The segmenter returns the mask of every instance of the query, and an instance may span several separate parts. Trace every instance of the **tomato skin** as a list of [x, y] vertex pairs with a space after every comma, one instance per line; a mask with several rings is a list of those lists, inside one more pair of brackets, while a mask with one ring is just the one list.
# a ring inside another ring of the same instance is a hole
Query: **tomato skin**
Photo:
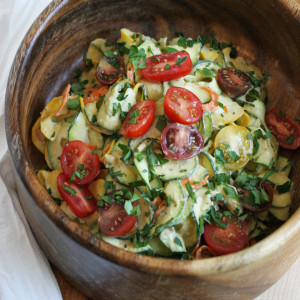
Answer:
[[[124, 204], [118, 204], [114, 203], [106, 207], [98, 209], [99, 214], [98, 225], [99, 231], [103, 234], [107, 236], [116, 237], [123, 236], [132, 231], [133, 230], [138, 217], [134, 216], [128, 215], [124, 208]], [[138, 200], [131, 205], [135, 206], [138, 204]]]
[[124, 61], [122, 57], [116, 55], [112, 58], [106, 57], [108, 56], [103, 55], [100, 59], [96, 72], [96, 77], [99, 82], [105, 85], [110, 85], [117, 81], [119, 77], [120, 77], [124, 74], [125, 70], [125, 66]]
[[[80, 187], [73, 183], [70, 184], [69, 178], [62, 172], [57, 178], [57, 187], [60, 194], [63, 199], [70, 207], [77, 217], [83, 218], [88, 216], [97, 210], [96, 201], [92, 194], [86, 186], [80, 186]], [[73, 195], [62, 187], [64, 186], [70, 188], [77, 193]], [[86, 197], [91, 198], [90, 200], [87, 200]]]
[[185, 125], [178, 123], [173, 123], [166, 126], [161, 135], [161, 146], [163, 151], [165, 155], [173, 159], [178, 160], [185, 160], [193, 157], [199, 154], [204, 144], [203, 138], [199, 132], [196, 128], [190, 125]]
[[[145, 134], [149, 130], [153, 123], [155, 115], [156, 104], [154, 100], [149, 100], [145, 101], [140, 101], [134, 104], [126, 116], [121, 127], [121, 134], [126, 137], [130, 138], [134, 138], [139, 137]], [[134, 116], [137, 111], [139, 114], [138, 116]], [[132, 120], [137, 123], [131, 123]]]
[[[274, 108], [266, 115], [265, 120], [268, 127], [271, 131], [273, 135], [277, 138], [281, 147], [292, 150], [297, 149], [300, 145], [300, 125], [289, 116], [287, 114], [283, 114], [278, 108]], [[287, 141], [292, 135], [293, 137], [292, 143], [287, 143]]]
[[[157, 55], [155, 55], [147, 58], [145, 62], [146, 64], [146, 68], [140, 70], [143, 77], [150, 81], [155, 82], [162, 82], [174, 80], [184, 76], [188, 74], [192, 71], [193, 65], [189, 53], [186, 51], [180, 51], [176, 52]], [[183, 60], [181, 64], [176, 64], [178, 60]]]
[[243, 72], [230, 67], [226, 67], [228, 68], [219, 69], [217, 75], [217, 80], [220, 87], [223, 91], [225, 93], [229, 96], [234, 98], [242, 95], [246, 93], [249, 88], [250, 88], [251, 80], [249, 76]]
[[222, 223], [228, 222], [228, 225], [226, 229], [219, 228], [213, 221], [212, 224], [206, 223], [204, 226], [204, 237], [207, 244], [215, 254], [222, 255], [232, 253], [241, 250], [246, 247], [249, 237], [249, 229], [248, 225], [246, 221], [241, 221], [234, 217], [230, 220], [223, 215], [221, 219]]
[[[82, 179], [76, 176], [73, 182], [76, 184], [82, 185], [90, 183], [98, 174], [100, 169], [100, 161], [98, 156], [96, 153], [92, 153], [91, 147], [83, 142], [78, 140], [74, 140], [67, 143], [63, 149], [60, 160], [62, 169], [66, 176], [70, 179], [74, 171], [77, 171], [85, 174]], [[80, 164], [84, 166], [84, 168], [79, 168]]]
[[177, 122], [183, 124], [190, 125], [195, 123], [199, 121], [202, 117], [203, 112], [202, 108], [202, 104], [198, 97], [195, 94], [184, 88], [178, 87], [170, 87], [167, 91], [164, 100], [164, 107], [165, 113], [171, 122], [175, 123]]

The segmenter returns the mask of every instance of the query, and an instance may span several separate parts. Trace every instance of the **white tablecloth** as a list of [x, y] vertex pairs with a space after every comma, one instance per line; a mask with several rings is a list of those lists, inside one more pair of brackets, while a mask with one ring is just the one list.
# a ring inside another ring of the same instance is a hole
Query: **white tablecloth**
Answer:
[[[0, 0], [0, 39], [1, 43], [0, 52], [0, 162], [0, 300], [28, 299], [32, 300], [49, 299], [53, 300], [62, 299], [58, 285], [47, 260], [39, 248], [30, 230], [21, 207], [19, 203], [10, 161], [7, 151], [4, 124], [4, 102], [7, 79], [14, 56], [21, 41], [34, 20], [50, 1], [48, 0]], [[280, 281], [256, 300], [300, 300], [300, 258], [293, 267]]]
[[7, 147], [4, 122], [4, 102], [7, 79], [14, 56], [21, 41], [29, 28], [35, 19], [39, 14], [50, 2], [49, 0], [0, 0], [0, 71], [0, 179], [0, 300], [18, 300], [25, 299], [36, 300], [45, 299], [58, 300], [62, 298], [58, 285], [47, 260], [37, 244], [31, 232], [19, 202], [16, 190], [15, 181], [12, 171], [12, 166], [7, 151]]

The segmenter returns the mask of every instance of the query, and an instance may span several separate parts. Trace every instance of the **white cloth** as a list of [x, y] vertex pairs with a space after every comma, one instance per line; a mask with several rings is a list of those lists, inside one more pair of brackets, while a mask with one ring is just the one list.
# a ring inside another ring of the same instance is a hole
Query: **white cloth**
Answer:
[[12, 172], [12, 167], [7, 150], [4, 121], [4, 111], [5, 93], [8, 75], [16, 52], [21, 42], [27, 31], [35, 19], [39, 14], [50, 2], [50, 0], [0, 0], [0, 38], [1, 42], [0, 53], [0, 163], [0, 299], [3, 300], [27, 299], [34, 300], [46, 299], [57, 300], [62, 298], [57, 282], [48, 262], [35, 240], [29, 227], [19, 202], [15, 184], [15, 179]]

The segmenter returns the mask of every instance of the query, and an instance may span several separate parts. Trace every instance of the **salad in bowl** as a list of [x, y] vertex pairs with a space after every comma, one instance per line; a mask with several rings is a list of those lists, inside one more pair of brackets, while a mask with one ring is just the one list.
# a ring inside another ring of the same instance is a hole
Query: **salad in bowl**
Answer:
[[130, 251], [147, 255], [191, 259], [196, 259], [232, 253], [251, 246], [274, 230], [277, 224], [288, 219], [292, 200], [293, 184], [289, 178], [292, 162], [288, 157], [279, 154], [279, 146], [288, 149], [297, 149], [300, 145], [300, 125], [283, 112], [273, 107], [266, 115], [267, 85], [268, 75], [238, 55], [232, 43], [219, 43], [213, 35], [209, 38], [200, 35], [196, 39], [186, 38], [180, 33], [173, 39], [161, 38], [157, 40], [139, 33], [123, 28], [119, 39], [111, 43], [99, 37], [91, 42], [84, 57], [86, 68], [76, 71], [76, 81], [68, 84], [61, 95], [54, 98], [47, 104], [32, 128], [32, 140], [37, 149], [44, 154], [47, 165], [37, 173], [39, 179], [64, 213], [94, 235], [113, 245]]

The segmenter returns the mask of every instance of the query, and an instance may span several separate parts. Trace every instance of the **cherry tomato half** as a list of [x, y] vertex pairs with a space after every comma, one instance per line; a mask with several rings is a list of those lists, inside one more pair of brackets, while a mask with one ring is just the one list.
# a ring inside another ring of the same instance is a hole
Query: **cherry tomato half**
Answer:
[[277, 138], [279, 142], [280, 146], [286, 149], [297, 149], [300, 145], [300, 125], [296, 122], [289, 116], [281, 111], [277, 108], [272, 108], [265, 118], [266, 123], [268, 127], [271, 131]]
[[255, 204], [251, 204], [246, 201], [245, 202], [245, 198], [249, 197], [249, 190], [247, 190], [243, 188], [237, 188], [238, 193], [243, 196], [240, 199], [242, 204], [245, 209], [251, 212], [255, 213], [259, 213], [265, 211], [269, 209], [273, 201], [273, 189], [272, 185], [269, 182], [265, 181], [263, 181], [260, 186], [260, 182], [256, 185], [256, 189], [261, 190], [261, 188], [266, 192], [269, 198], [269, 201], [264, 203], [259, 206]]
[[161, 135], [161, 146], [163, 151], [165, 155], [173, 159], [180, 160], [185, 160], [193, 157], [200, 153], [203, 146], [204, 142], [203, 138], [199, 132], [196, 128], [190, 125], [184, 125], [177, 123], [173, 123], [166, 126]]
[[141, 69], [142, 76], [150, 81], [155, 82], [161, 82], [173, 80], [177, 79], [184, 76], [188, 74], [192, 71], [193, 65], [189, 53], [185, 51], [180, 51], [176, 52], [157, 55], [155, 55], [147, 58], [145, 62], [147, 68]]
[[72, 178], [74, 183], [82, 185], [90, 183], [98, 174], [100, 169], [100, 162], [99, 158], [97, 154], [92, 152], [92, 150], [88, 145], [83, 142], [78, 140], [74, 140], [67, 143], [63, 149], [60, 160], [62, 169], [64, 173], [69, 179]]
[[184, 88], [178, 87], [170, 87], [167, 91], [164, 100], [164, 108], [166, 116], [170, 119], [170, 121], [174, 123], [178, 122], [179, 123], [188, 125], [193, 124], [197, 122], [201, 119], [203, 112], [202, 108], [202, 104], [198, 97], [195, 94]]
[[118, 78], [123, 75], [125, 71], [125, 67], [124, 63], [123, 58], [119, 56], [115, 56], [111, 58], [104, 55], [100, 57], [100, 59], [96, 72], [96, 77], [99, 82], [106, 85], [110, 85], [117, 81]]
[[57, 187], [60, 194], [63, 199], [70, 207], [77, 217], [83, 218], [86, 217], [94, 212], [97, 208], [96, 204], [96, 200], [92, 194], [86, 186], [78, 186], [73, 183], [70, 184], [69, 178], [62, 172], [57, 178]]
[[[99, 231], [103, 234], [107, 236], [117, 237], [125, 235], [133, 230], [138, 217], [129, 215], [126, 212], [123, 204], [112, 203], [112, 204], [98, 209], [99, 214], [98, 225]], [[134, 206], [138, 205], [138, 201], [132, 203], [133, 207]]]
[[212, 224], [206, 223], [204, 226], [204, 237], [207, 244], [213, 252], [219, 255], [227, 254], [231, 253], [236, 252], [243, 249], [247, 244], [249, 236], [249, 229], [248, 225], [246, 221], [241, 221], [236, 218], [232, 215], [232, 221], [223, 215], [221, 218], [221, 222], [225, 224], [228, 222], [227, 228], [223, 229], [219, 227], [212, 221]]
[[[215, 137], [214, 143], [214, 147], [219, 149], [223, 151], [225, 160], [224, 165], [228, 168], [232, 170], [236, 170], [240, 169], [246, 165], [250, 159], [253, 151], [253, 140], [246, 137], [249, 132], [247, 128], [243, 126], [233, 125], [228, 125], [220, 130]], [[218, 158], [218, 152], [216, 148], [214, 154], [215, 158]]]
[[217, 80], [219, 85], [224, 93], [231, 97], [237, 97], [242, 95], [245, 94], [250, 87], [251, 80], [249, 76], [243, 72], [239, 70], [237, 70], [233, 68], [227, 67], [228, 68], [219, 69], [217, 75]]
[[126, 116], [121, 127], [121, 134], [126, 137], [130, 138], [134, 138], [139, 137], [145, 134], [150, 128], [154, 120], [155, 114], [156, 104], [154, 100], [149, 100], [145, 101], [140, 101], [134, 104]]

